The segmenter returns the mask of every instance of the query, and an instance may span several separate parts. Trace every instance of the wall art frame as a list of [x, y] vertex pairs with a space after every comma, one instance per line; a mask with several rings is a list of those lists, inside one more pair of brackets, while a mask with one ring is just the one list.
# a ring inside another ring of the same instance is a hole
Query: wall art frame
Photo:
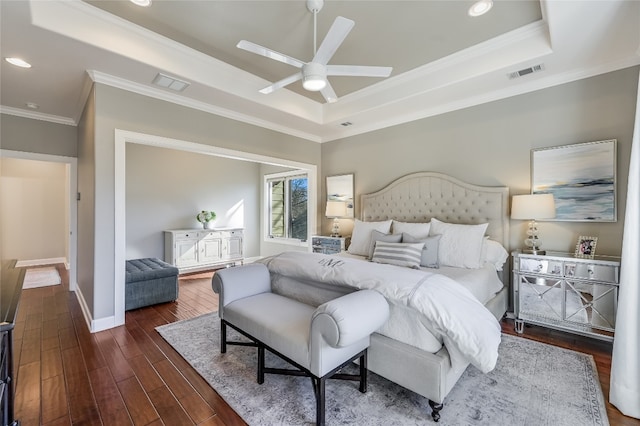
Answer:
[[327, 201], [343, 201], [346, 203], [347, 211], [345, 217], [350, 218], [355, 218], [354, 199], [354, 173], [349, 174], [335, 175], [326, 177]]
[[557, 216], [549, 221], [602, 222], [617, 222], [617, 198], [616, 194], [617, 178], [616, 162], [617, 152], [615, 139], [606, 140], [531, 150], [531, 193], [550, 193], [554, 195]]

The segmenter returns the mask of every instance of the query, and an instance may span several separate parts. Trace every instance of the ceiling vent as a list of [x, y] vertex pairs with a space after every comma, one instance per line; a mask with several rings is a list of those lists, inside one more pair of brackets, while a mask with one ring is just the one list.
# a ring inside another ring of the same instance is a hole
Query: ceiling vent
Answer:
[[543, 64], [538, 64], [540, 65], [535, 65], [531, 67], [527, 68], [514, 72], [508, 73], [507, 75], [510, 80], [511, 80], [525, 76], [529, 74], [535, 73], [543, 71], [545, 69]]
[[170, 89], [175, 91], [180, 92], [184, 91], [190, 84], [190, 83], [165, 75], [159, 72], [155, 78], [154, 77], [153, 84], [154, 84], [164, 88]]

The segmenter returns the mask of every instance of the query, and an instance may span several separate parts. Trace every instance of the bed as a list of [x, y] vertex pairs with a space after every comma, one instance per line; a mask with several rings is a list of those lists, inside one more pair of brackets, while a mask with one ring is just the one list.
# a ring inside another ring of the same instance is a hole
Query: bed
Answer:
[[[502, 267], [508, 256], [504, 247], [508, 247], [509, 229], [508, 207], [509, 201], [508, 188], [479, 186], [466, 183], [447, 175], [433, 172], [421, 172], [401, 177], [381, 190], [360, 196], [361, 220], [356, 220], [349, 252], [343, 255], [286, 253], [264, 260], [271, 272], [273, 291], [313, 305], [317, 305], [358, 288], [373, 288], [385, 292], [377, 277], [388, 276], [401, 287], [387, 293], [406, 294], [409, 288], [411, 298], [415, 298], [414, 282], [421, 282], [420, 273], [429, 277], [424, 279], [447, 288], [449, 281], [456, 281], [456, 306], [439, 306], [440, 302], [431, 304], [425, 311], [439, 310], [428, 320], [438, 322], [441, 317], [455, 317], [461, 314], [454, 311], [473, 308], [479, 323], [490, 323], [492, 343], [485, 346], [494, 347], [496, 359], [500, 335], [498, 320], [507, 312], [509, 291], [507, 267]], [[447, 324], [432, 324], [409, 313], [414, 307], [406, 303], [407, 298], [397, 301], [388, 298], [395, 323], [402, 332], [380, 330], [372, 336], [368, 369], [427, 398], [432, 409], [433, 420], [438, 421], [446, 396], [471, 362], [456, 341], [455, 348], [445, 329]], [[480, 231], [481, 247], [480, 259], [476, 266], [477, 237], [473, 237], [474, 244], [452, 246], [457, 252], [471, 251], [473, 260], [469, 266], [466, 260], [453, 259], [454, 266], [439, 265], [438, 270], [419, 266], [416, 270], [384, 261], [384, 248], [408, 250], [422, 241], [425, 249], [418, 255], [421, 266], [426, 260], [426, 240], [436, 239], [438, 243], [451, 249], [451, 236], [462, 237], [471, 228], [476, 236]], [[334, 266], [344, 264], [357, 271], [340, 280], [333, 275]], [[469, 290], [478, 280], [490, 282], [489, 289], [477, 294]], [[486, 257], [488, 243], [498, 246], [499, 255]], [[491, 369], [496, 360], [486, 360], [478, 366], [484, 371]], [[385, 241], [400, 233], [409, 243]], [[483, 342], [479, 342], [477, 347], [469, 351], [482, 351]], [[315, 256], [317, 269], [311, 260], [306, 264], [308, 256]], [[425, 339], [412, 339], [416, 334], [426, 334]], [[465, 233], [455, 236], [456, 232], [463, 228]], [[368, 242], [363, 235], [372, 235]], [[411, 238], [419, 242], [411, 245]], [[382, 231], [374, 230], [380, 224]], [[471, 301], [466, 293], [473, 294]], [[496, 324], [498, 336], [495, 343]]]

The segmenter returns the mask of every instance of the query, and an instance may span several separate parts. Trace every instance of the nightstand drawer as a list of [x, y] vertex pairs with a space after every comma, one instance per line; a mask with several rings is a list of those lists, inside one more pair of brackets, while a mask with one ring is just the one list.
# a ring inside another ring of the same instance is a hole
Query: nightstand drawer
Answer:
[[519, 258], [519, 268], [520, 272], [529, 272], [533, 273], [542, 274], [556, 275], [561, 276], [563, 271], [563, 262], [558, 260], [551, 260], [536, 258]]
[[586, 263], [579, 263], [567, 262], [565, 265], [565, 276], [575, 278], [599, 281], [616, 284], [619, 282], [619, 268], [616, 266], [596, 264]]

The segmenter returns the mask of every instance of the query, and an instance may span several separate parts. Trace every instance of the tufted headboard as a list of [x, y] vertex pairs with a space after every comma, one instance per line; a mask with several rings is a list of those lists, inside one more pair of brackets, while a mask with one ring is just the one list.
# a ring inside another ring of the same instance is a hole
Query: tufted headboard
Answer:
[[488, 223], [487, 234], [492, 239], [499, 242], [508, 250], [509, 244], [509, 187], [491, 187], [469, 184], [447, 175], [433, 172], [418, 172], [399, 178], [377, 192], [361, 195], [361, 217], [363, 221], [379, 221], [391, 219], [406, 222], [427, 222], [434, 217], [444, 222], [464, 224]]

